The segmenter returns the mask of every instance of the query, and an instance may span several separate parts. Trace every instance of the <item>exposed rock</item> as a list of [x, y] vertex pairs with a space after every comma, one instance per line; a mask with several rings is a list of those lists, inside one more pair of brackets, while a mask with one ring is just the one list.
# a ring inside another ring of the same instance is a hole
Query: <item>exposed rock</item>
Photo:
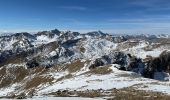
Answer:
[[14, 98], [19, 99], [26, 99], [27, 98], [25, 93], [22, 93], [18, 95]]
[[[162, 80], [168, 76], [169, 76], [169, 75], [165, 73], [169, 73], [170, 71], [170, 52], [166, 52], [166, 51], [162, 53], [159, 57], [155, 58], [154, 58], [151, 60], [147, 62], [147, 64], [146, 68], [144, 72], [144, 76], [148, 78], [157, 79], [161, 79]], [[157, 78], [156, 77], [157, 75]], [[160, 78], [161, 77], [163, 78]]]
[[6, 97], [11, 98], [15, 98], [16, 96], [14, 92], [9, 92], [11, 93], [8, 93]]
[[37, 60], [33, 59], [34, 60], [28, 61], [26, 65], [27, 65], [27, 68], [31, 68], [38, 67], [39, 66], [39, 62], [38, 64]]
[[145, 63], [141, 60], [143, 59], [133, 57], [133, 59], [132, 57], [129, 65], [127, 68], [128, 71], [132, 71], [140, 74], [144, 74], [143, 73], [145, 67]]
[[89, 68], [92, 69], [92, 68], [96, 68], [96, 67], [105, 65], [110, 64], [117, 64], [121, 66], [119, 69], [123, 69], [121, 70], [125, 69], [126, 70], [129, 63], [130, 58], [129, 57], [128, 55], [122, 52], [114, 52], [112, 53], [108, 54], [110, 55], [105, 55], [100, 58], [96, 59]]

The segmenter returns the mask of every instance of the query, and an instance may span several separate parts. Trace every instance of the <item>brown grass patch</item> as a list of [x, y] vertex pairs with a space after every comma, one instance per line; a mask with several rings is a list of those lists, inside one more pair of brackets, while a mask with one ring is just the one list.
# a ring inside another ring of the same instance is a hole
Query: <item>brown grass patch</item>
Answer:
[[136, 90], [131, 87], [127, 87], [129, 88], [118, 89], [120, 90], [117, 89], [107, 90], [98, 89], [100, 90], [91, 90], [79, 91], [73, 90], [75, 91], [61, 90], [56, 91], [58, 92], [53, 92], [46, 95], [52, 95], [58, 97], [70, 97], [74, 96], [79, 97], [84, 97], [93, 98], [98, 97], [103, 98], [107, 97], [108, 99], [106, 100], [170, 100], [170, 96], [162, 93], [149, 91], [140, 90]]
[[54, 79], [55, 78], [49, 77], [48, 77], [39, 76], [35, 77], [26, 83], [25, 89], [31, 89], [36, 87], [40, 85], [40, 84], [51, 83]]
[[56, 97], [72, 97], [70, 96], [74, 95], [74, 93], [70, 91], [64, 90], [58, 90], [57, 92], [53, 92], [46, 95], [52, 95]]
[[65, 65], [68, 67], [68, 71], [71, 73], [78, 71], [82, 68], [84, 67], [84, 62], [79, 61], [81, 60], [77, 60], [73, 62], [70, 64]]
[[101, 67], [98, 67], [94, 69], [92, 69], [88, 72], [86, 73], [94, 74], [98, 74], [102, 75], [109, 74], [112, 72], [112, 69], [110, 69], [110, 66], [105, 66]]
[[28, 70], [21, 66], [15, 66], [17, 67], [13, 67], [6, 69], [8, 68], [3, 67], [0, 71], [0, 75], [1, 79], [0, 88], [7, 86], [13, 83], [20, 82], [27, 76], [28, 76]]
[[33, 74], [42, 75], [46, 73], [46, 71], [47, 73], [49, 69], [47, 69], [44, 67], [38, 67], [30, 69], [32, 75]]
[[100, 97], [104, 95], [96, 90], [91, 91], [93, 90], [80, 91], [75, 91], [61, 90], [56, 91], [58, 92], [53, 92], [48, 94], [48, 95], [52, 95], [56, 97], [87, 97], [89, 98]]
[[80, 47], [80, 51], [84, 53], [85, 53], [85, 49], [86, 50], [84, 47]]
[[9, 77], [10, 78], [6, 77], [2, 79], [1, 80], [0, 88], [6, 87], [7, 86], [11, 84], [13, 79]]
[[1, 67], [0, 70], [0, 79], [2, 79], [2, 78], [6, 73], [6, 68], [5, 67]]
[[97, 91], [93, 90], [94, 91], [89, 91], [77, 92], [77, 95], [80, 97], [88, 97], [92, 98], [97, 97], [102, 97], [103, 96], [102, 93], [101, 93]]
[[49, 69], [54, 70], [58, 72], [59, 72], [67, 70], [68, 66], [67, 66], [63, 64], [64, 65], [60, 64], [56, 64], [58, 65], [55, 65]]
[[170, 100], [170, 96], [167, 95], [162, 93], [156, 92], [146, 91], [140, 90], [136, 90], [132, 88], [123, 88], [125, 89], [116, 90], [112, 90], [112, 94], [111, 95], [115, 97], [111, 99], [107, 99], [110, 100]]
[[13, 71], [13, 73], [16, 77], [15, 81], [13, 82], [21, 82], [27, 75], [28, 77], [28, 72], [29, 74], [28, 70], [23, 67], [18, 67], [18, 69], [17, 67], [15, 71]]

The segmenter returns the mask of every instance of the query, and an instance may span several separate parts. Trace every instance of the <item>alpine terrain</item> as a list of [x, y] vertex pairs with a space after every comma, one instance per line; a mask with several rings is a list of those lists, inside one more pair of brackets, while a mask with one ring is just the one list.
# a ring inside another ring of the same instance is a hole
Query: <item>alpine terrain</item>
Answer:
[[170, 36], [165, 34], [157, 35], [148, 35], [144, 34], [138, 35], [117, 35], [104, 33], [100, 31], [96, 31], [82, 34], [78, 32], [62, 31], [55, 29], [50, 31], [44, 31], [36, 33], [27, 33], [27, 32], [2, 35], [0, 37], [0, 97], [4, 99], [31, 99], [46, 98], [53, 99], [61, 97], [71, 97], [79, 100], [80, 98], [107, 99], [120, 100], [125, 98], [128, 100], [138, 99], [143, 100], [170, 100], [170, 75], [169, 77], [170, 70]]

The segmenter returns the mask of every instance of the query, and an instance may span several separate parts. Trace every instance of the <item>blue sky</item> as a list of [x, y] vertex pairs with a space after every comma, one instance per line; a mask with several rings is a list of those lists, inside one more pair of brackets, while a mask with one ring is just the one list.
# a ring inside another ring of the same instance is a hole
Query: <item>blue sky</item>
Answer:
[[0, 32], [19, 32], [23, 31], [34, 32], [44, 30], [48, 30], [52, 29], [57, 28], [61, 30], [68, 30], [84, 32], [97, 30], [101, 30], [105, 32], [112, 33], [134, 33], [132, 34], [141, 33], [149, 33], [153, 34], [162, 33], [170, 33], [170, 4], [169, 0], [0, 0]]

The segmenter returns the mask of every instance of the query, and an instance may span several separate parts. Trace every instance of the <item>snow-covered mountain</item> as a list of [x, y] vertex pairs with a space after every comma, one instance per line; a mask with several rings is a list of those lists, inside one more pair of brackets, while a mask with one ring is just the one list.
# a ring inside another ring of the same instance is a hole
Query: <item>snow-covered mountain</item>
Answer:
[[[170, 48], [170, 39], [169, 35], [113, 35], [101, 32], [102, 31], [90, 32], [85, 34], [81, 34], [78, 32], [74, 32], [68, 31], [66, 32], [55, 29], [55, 30], [39, 32], [34, 34], [26, 33], [27, 32], [0, 36], [0, 97], [19, 97], [24, 98], [23, 95], [29, 97], [34, 95], [38, 95], [38, 96], [55, 94], [59, 90], [71, 91], [78, 90], [76, 91], [96, 90], [102, 90], [106, 92], [113, 89], [119, 89], [127, 87], [132, 87], [136, 89], [136, 85], [140, 90], [146, 89], [160, 92], [163, 90], [157, 88], [157, 86], [163, 87], [168, 86], [165, 88], [170, 88], [168, 85], [170, 85], [169, 81], [170, 63], [170, 52], [168, 51]], [[164, 91], [162, 91], [170, 94], [170, 92], [168, 89]], [[168, 82], [162, 82], [157, 80], [163, 80]]]

